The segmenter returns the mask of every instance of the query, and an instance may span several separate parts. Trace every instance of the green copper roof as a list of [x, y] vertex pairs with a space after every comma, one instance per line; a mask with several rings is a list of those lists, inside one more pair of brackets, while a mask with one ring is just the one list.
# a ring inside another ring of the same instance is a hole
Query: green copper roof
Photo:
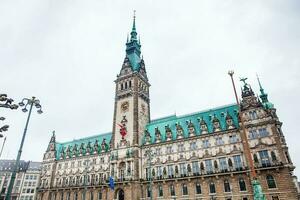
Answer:
[[137, 35], [135, 21], [135, 17], [134, 15], [132, 30], [130, 34], [131, 36], [129, 40], [127, 40], [126, 47], [126, 56], [129, 60], [133, 71], [139, 71], [139, 70], [141, 66], [140, 64], [141, 60], [140, 56], [141, 54], [141, 47], [140, 43], [137, 38]]
[[259, 77], [257, 75], [257, 79], [259, 84], [260, 90], [260, 94], [259, 96], [262, 101], [262, 103], [264, 107], [264, 108], [269, 109], [274, 108], [274, 105], [270, 102], [269, 102], [268, 98], [268, 94], [264, 92], [264, 90], [261, 84]]
[[[98, 147], [97, 151], [100, 152], [102, 149], [101, 144], [102, 144], [104, 140], [106, 144], [105, 147], [105, 151], [108, 151], [110, 147], [110, 143], [112, 135], [111, 131], [110, 133], [100, 134], [83, 138], [79, 139], [75, 139], [72, 141], [70, 141], [62, 143], [56, 142], [56, 158], [59, 159], [61, 158], [61, 153], [64, 152], [64, 158], [66, 158], [66, 152], [68, 148], [70, 149], [71, 153], [72, 156], [73, 154], [73, 150], [76, 145], [77, 149], [77, 152], [76, 150], [75, 156], [78, 156], [80, 147], [82, 146], [84, 150], [83, 151], [83, 155], [87, 154], [86, 153], [86, 149], [89, 143], [92, 149], [94, 149], [94, 146], [97, 141]], [[94, 150], [91, 151], [94, 152]]]
[[[181, 116], [172, 115], [170, 116], [154, 120], [151, 121], [146, 127], [147, 131], [151, 134], [151, 143], [155, 143], [155, 130], [157, 127], [161, 134], [161, 140], [162, 142], [166, 141], [166, 133], [165, 126], [169, 126], [172, 132], [172, 140], [176, 140], [176, 123], [180, 124], [183, 130], [184, 138], [187, 138], [189, 133], [188, 128], [188, 122], [192, 122], [195, 128], [196, 135], [201, 135], [199, 119], [202, 119], [207, 123], [208, 133], [213, 133], [213, 126], [212, 122], [214, 118], [214, 116], [219, 120], [222, 131], [227, 129], [226, 121], [226, 117], [228, 113], [232, 118], [234, 126], [238, 128], [238, 121], [237, 116], [238, 108], [236, 104], [232, 104], [228, 105], [198, 112]], [[142, 140], [142, 144], [146, 144], [145, 135]]]

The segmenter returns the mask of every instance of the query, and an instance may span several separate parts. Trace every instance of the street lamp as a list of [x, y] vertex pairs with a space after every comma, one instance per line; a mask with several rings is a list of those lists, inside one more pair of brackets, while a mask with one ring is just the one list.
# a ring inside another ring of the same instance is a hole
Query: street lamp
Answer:
[[16, 174], [18, 170], [23, 146], [26, 134], [29, 121], [31, 114], [31, 112], [34, 105], [38, 110], [37, 109], [37, 113], [41, 114], [42, 112], [41, 108], [40, 101], [34, 97], [30, 98], [32, 99], [24, 98], [19, 104], [19, 106], [24, 108], [22, 110], [23, 112], [27, 112], [28, 111], [27, 107], [29, 106], [29, 111], [23, 134], [17, 157], [14, 167], [10, 182], [8, 187], [7, 194], [5, 199], [8, 200], [12, 199], [11, 198], [11, 195], [14, 184], [15, 178], [16, 178]]
[[[0, 94], [0, 107], [5, 108], [13, 109], [17, 109], [18, 107], [18, 105], [14, 104], [13, 103], [14, 100], [12, 99], [7, 97], [7, 94]], [[5, 126], [0, 127], [0, 132], [2, 132], [7, 131], [9, 127], [8, 125], [3, 125]], [[5, 120], [5, 117], [0, 117], [0, 120], [3, 121]], [[3, 134], [0, 134], [0, 138], [4, 137], [3, 136]]]

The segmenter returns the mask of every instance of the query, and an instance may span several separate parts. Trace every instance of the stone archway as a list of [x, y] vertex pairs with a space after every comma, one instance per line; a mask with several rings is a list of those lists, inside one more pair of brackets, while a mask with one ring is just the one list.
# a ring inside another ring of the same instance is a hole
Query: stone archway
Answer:
[[125, 200], [125, 194], [123, 189], [118, 189], [117, 191], [116, 189], [115, 198], [117, 200]]

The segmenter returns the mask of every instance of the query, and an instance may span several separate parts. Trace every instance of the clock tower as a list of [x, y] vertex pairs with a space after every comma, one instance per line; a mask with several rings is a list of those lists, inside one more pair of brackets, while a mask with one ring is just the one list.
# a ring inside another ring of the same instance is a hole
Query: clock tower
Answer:
[[135, 21], [135, 17], [134, 15], [132, 29], [130, 34], [130, 38], [127, 38], [126, 47], [126, 55], [120, 71], [115, 82], [116, 86], [113, 124], [112, 145], [113, 149], [118, 149], [124, 147], [131, 147], [140, 145], [143, 133], [144, 135], [145, 125], [150, 121], [149, 90], [150, 84], [149, 84], [146, 72], [145, 65], [143, 58], [141, 55], [141, 45], [137, 35]]

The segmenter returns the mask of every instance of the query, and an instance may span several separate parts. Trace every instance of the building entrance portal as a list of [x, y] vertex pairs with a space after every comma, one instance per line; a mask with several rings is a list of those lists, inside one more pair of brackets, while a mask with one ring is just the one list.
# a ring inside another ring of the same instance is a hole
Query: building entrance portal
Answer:
[[117, 200], [125, 200], [125, 198], [124, 195], [125, 197], [123, 189], [121, 189], [117, 191]]

